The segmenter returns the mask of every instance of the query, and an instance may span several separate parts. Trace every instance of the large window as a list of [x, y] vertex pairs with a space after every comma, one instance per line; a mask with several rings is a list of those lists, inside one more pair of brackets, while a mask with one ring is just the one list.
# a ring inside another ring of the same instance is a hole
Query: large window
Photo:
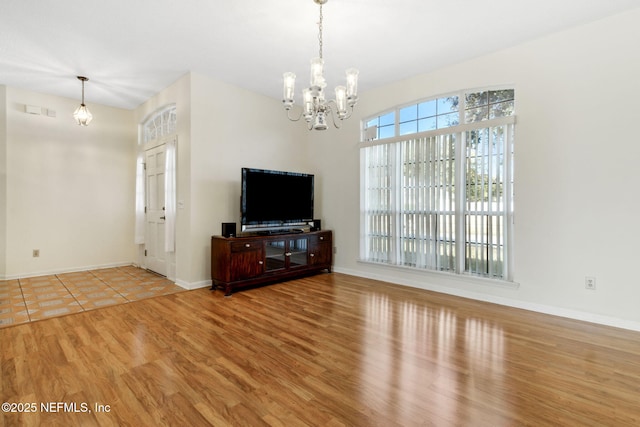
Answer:
[[466, 92], [445, 97], [421, 101], [365, 120], [361, 153], [361, 260], [371, 262], [512, 280], [513, 167], [514, 115], [514, 91], [510, 89]]

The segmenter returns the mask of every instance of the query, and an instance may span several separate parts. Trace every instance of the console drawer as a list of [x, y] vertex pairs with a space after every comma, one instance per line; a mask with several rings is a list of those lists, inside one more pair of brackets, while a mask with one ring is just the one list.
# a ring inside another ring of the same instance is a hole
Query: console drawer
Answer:
[[231, 252], [240, 252], [256, 250], [262, 249], [263, 243], [262, 241], [243, 241], [241, 242], [233, 242], [230, 244]]

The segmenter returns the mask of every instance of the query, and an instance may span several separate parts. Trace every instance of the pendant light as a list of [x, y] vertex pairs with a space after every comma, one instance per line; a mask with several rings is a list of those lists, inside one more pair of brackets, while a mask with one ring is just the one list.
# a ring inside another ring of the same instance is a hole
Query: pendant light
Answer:
[[84, 83], [89, 80], [87, 77], [81, 76], [77, 76], [77, 79], [81, 80], [82, 84], [82, 101], [80, 105], [73, 114], [75, 120], [78, 125], [83, 126], [88, 126], [92, 119], [94, 117], [86, 106], [84, 102]]

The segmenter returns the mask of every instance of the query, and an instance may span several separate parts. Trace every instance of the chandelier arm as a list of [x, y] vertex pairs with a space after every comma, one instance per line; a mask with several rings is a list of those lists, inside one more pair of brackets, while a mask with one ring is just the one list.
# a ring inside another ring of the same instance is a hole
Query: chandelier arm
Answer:
[[335, 129], [339, 129], [341, 128], [342, 120], [339, 121], [340, 125], [338, 125], [338, 123], [335, 118], [333, 114], [333, 112], [331, 115], [332, 119], [333, 120], [331, 120], [333, 124]]
[[[332, 123], [336, 129], [340, 129], [342, 121], [342, 119], [336, 116], [337, 104], [335, 100], [331, 99], [325, 103], [325, 111], [329, 111]], [[338, 119], [340, 120], [338, 123]]]
[[300, 113], [297, 118], [291, 117], [291, 109], [287, 109], [287, 118], [291, 121], [297, 122], [298, 121], [301, 119], [303, 114], [302, 111]]
[[354, 111], [354, 106], [351, 106], [349, 111], [347, 111], [346, 115], [340, 120], [345, 120], [350, 118], [352, 115]]
[[[330, 100], [326, 102], [328, 111], [329, 110], [331, 110], [332, 119], [333, 119], [335, 123], [335, 115], [336, 113], [332, 110], [338, 110], [337, 106], [337, 102], [333, 99]], [[354, 105], [351, 105], [347, 111], [344, 116], [340, 117], [339, 115], [338, 117], [341, 123], [342, 122], [350, 118], [353, 114], [355, 110]], [[331, 108], [331, 103], [334, 107], [335, 108]], [[338, 126], [336, 126], [336, 128], [341, 128]]]
[[[346, 111], [343, 117], [338, 116], [341, 122], [342, 121], [343, 121], [350, 118], [354, 112], [355, 110], [355, 105], [350, 105], [348, 110], [344, 110]], [[328, 101], [327, 100], [327, 104], [333, 104], [337, 112], [338, 108], [337, 105], [338, 105], [336, 100], [332, 99]]]

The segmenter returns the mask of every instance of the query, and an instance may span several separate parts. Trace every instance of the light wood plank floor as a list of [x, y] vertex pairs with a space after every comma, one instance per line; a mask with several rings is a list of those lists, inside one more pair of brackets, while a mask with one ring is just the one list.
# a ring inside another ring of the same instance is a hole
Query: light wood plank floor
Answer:
[[0, 413], [0, 425], [113, 426], [236, 426], [625, 426], [640, 425], [640, 333], [574, 321], [333, 273], [238, 292], [226, 299], [221, 292], [199, 289], [0, 329], [2, 402], [36, 405], [34, 413]]

